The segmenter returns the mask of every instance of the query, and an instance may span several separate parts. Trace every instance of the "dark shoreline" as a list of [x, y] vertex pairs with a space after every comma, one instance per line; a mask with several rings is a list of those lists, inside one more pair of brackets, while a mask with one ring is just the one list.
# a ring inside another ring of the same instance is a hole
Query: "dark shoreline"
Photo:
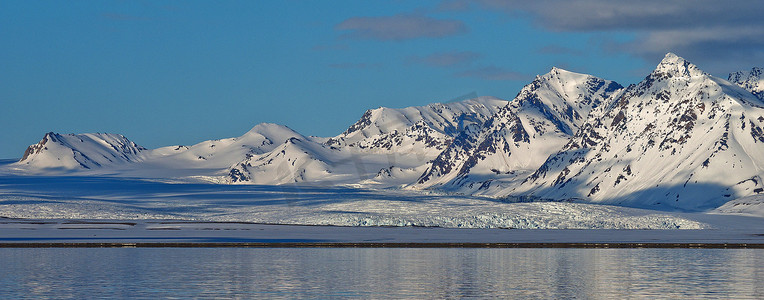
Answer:
[[282, 243], [234, 242], [211, 243], [187, 242], [174, 243], [170, 242], [124, 243], [114, 242], [116, 243], [0, 243], [0, 248], [569, 248], [592, 249], [630, 249], [651, 248], [674, 249], [764, 249], [764, 244], [758, 243], [627, 243], [346, 243], [342, 242], [334, 243], [298, 242], [294, 243], [286, 242]]

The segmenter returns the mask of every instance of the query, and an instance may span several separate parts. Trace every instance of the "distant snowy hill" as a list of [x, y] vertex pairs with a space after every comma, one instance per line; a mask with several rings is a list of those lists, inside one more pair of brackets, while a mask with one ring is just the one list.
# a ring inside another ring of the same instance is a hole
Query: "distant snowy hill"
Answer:
[[206, 141], [190, 146], [173, 146], [148, 150], [117, 134], [46, 134], [40, 142], [29, 147], [20, 161], [0, 167], [1, 172], [32, 174], [53, 174], [57, 172], [159, 179], [170, 181], [194, 181], [235, 184], [306, 184], [415, 189], [525, 200], [581, 201], [653, 208], [697, 211], [718, 208], [730, 200], [764, 194], [764, 87], [761, 68], [733, 73], [725, 80], [710, 75], [670, 52], [644, 80], [625, 88], [612, 81], [555, 68], [526, 85], [511, 102], [490, 97], [398, 109], [380, 108], [366, 111], [360, 119], [339, 135], [327, 138], [307, 137], [282, 125], [262, 123], [240, 137]]
[[759, 99], [764, 100], [764, 69], [755, 67], [750, 71], [741, 71], [730, 74], [728, 78], [729, 81], [736, 84], [749, 91], [753, 94]]
[[205, 141], [192, 146], [171, 146], [150, 150], [140, 147], [123, 136], [115, 134], [71, 134], [65, 135], [49, 133], [37, 144], [29, 147], [21, 160], [9, 167], [33, 173], [41, 173], [57, 170], [66, 170], [71, 171], [86, 170], [90, 173], [102, 172], [110, 174], [125, 172], [131, 176], [166, 177], [205, 176], [218, 176], [235, 162], [243, 160], [249, 155], [265, 153], [274, 149], [289, 139], [301, 135], [282, 125], [263, 123], [256, 126], [240, 137], [216, 140]]
[[[417, 182], [416, 187], [450, 186], [453, 190], [466, 186], [467, 189], [486, 188], [490, 185], [490, 178], [505, 175], [511, 176], [534, 170], [569, 140], [591, 111], [612, 93], [622, 88], [619, 84], [591, 76], [571, 72], [554, 67], [550, 72], [542, 76], [537, 76], [535, 80], [523, 88], [514, 100], [510, 102], [484, 122], [474, 123], [472, 128], [461, 131], [445, 151], [441, 152]], [[475, 181], [488, 180], [474, 187]]]
[[413, 181], [422, 171], [421, 166], [432, 159], [452, 142], [454, 135], [458, 135], [465, 127], [475, 122], [481, 123], [508, 102], [490, 97], [481, 97], [468, 100], [443, 104], [439, 103], [418, 107], [411, 107], [399, 109], [381, 108], [366, 111], [360, 119], [343, 133], [320, 143], [302, 136], [297, 136], [269, 152], [259, 155], [252, 153], [244, 160], [232, 166], [224, 182], [235, 183], [281, 184], [300, 182], [316, 182], [346, 184], [354, 184], [358, 183], [399, 185]]
[[505, 195], [521, 195], [549, 199], [580, 199], [589, 201], [642, 206], [659, 206], [694, 210], [717, 207], [729, 200], [762, 192], [764, 169], [764, 103], [743, 89], [725, 80], [711, 76], [687, 61], [670, 53], [660, 63], [654, 71], [638, 84], [632, 85], [609, 99], [606, 104], [595, 110], [572, 138], [559, 152], [552, 156], [520, 186], [505, 191]]
[[21, 160], [14, 165], [30, 169], [44, 169], [48, 168], [65, 169], [89, 169], [116, 164], [141, 161], [146, 157], [147, 149], [139, 146], [121, 135], [101, 133], [87, 134], [73, 134], [63, 135], [50, 132], [45, 135], [40, 142], [27, 148]]

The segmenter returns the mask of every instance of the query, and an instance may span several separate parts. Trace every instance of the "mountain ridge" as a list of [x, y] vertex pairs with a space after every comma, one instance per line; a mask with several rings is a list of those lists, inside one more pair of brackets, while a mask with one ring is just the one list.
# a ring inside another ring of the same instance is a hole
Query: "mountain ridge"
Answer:
[[39, 174], [82, 172], [86, 174], [151, 174], [146, 176], [231, 184], [324, 184], [433, 190], [511, 199], [569, 200], [643, 207], [688, 210], [708, 210], [719, 206], [732, 199], [764, 193], [764, 106], [761, 68], [731, 73], [726, 80], [712, 76], [690, 62], [669, 52], [641, 82], [624, 87], [613, 81], [554, 67], [546, 74], [538, 76], [509, 101], [488, 97], [396, 109], [388, 108], [371, 109], [339, 135], [327, 138], [306, 137], [282, 125], [261, 123], [239, 137], [206, 141], [190, 146], [171, 146], [148, 150], [118, 134], [46, 134], [40, 142], [27, 148], [21, 161], [7, 166], [6, 170]]

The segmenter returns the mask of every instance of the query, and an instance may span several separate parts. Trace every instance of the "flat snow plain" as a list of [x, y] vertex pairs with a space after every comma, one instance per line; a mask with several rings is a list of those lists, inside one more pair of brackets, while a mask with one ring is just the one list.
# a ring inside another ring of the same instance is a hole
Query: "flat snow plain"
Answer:
[[710, 229], [716, 227], [707, 221], [709, 215], [668, 212], [594, 204], [555, 202], [516, 203], [493, 199], [426, 193], [393, 189], [376, 190], [350, 187], [328, 187], [297, 185], [263, 186], [255, 185], [229, 185], [157, 182], [135, 179], [104, 177], [80, 177], [0, 176], [0, 216], [6, 218], [39, 219], [174, 220], [184, 220], [214, 222], [243, 222], [273, 224], [349, 226], [405, 226], [461, 228], [564, 229]]

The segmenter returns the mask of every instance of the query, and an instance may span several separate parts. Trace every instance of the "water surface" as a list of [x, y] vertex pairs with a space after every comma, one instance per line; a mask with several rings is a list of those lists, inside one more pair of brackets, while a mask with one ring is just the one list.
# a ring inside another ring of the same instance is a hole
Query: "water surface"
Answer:
[[325, 298], [329, 297], [394, 298], [425, 298], [502, 296], [540, 298], [764, 298], [764, 251], [751, 249], [724, 250], [714, 249], [389, 249], [241, 248], [121, 248], [57, 249], [43, 248], [39, 249], [0, 249], [0, 298], [97, 298], [102, 297], [135, 298], [179, 297], [188, 298], [262, 298]]

